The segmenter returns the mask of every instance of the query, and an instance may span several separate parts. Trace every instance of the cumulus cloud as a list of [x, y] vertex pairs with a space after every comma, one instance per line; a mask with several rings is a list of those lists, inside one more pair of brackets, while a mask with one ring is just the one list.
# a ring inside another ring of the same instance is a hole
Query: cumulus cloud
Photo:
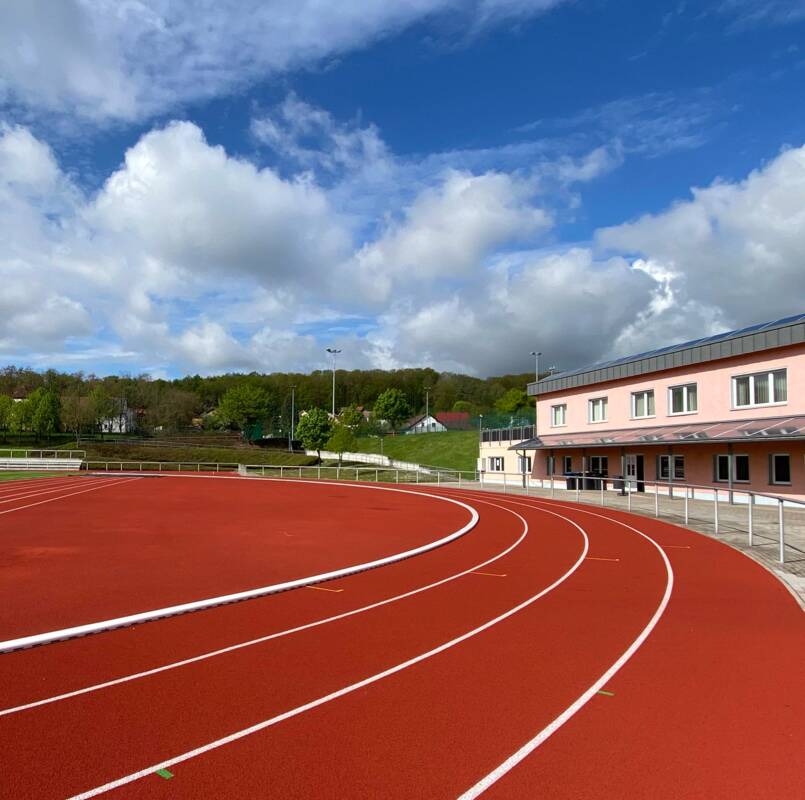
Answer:
[[530, 199], [534, 189], [528, 182], [509, 175], [492, 172], [477, 176], [464, 172], [450, 171], [439, 186], [424, 190], [405, 211], [402, 222], [390, 225], [380, 239], [364, 246], [356, 255], [356, 271], [375, 297], [385, 298], [397, 285], [412, 292], [420, 281], [431, 282], [439, 279], [465, 277], [474, 271], [496, 246], [524, 239], [550, 227], [550, 217], [543, 209], [532, 206]]
[[[23, 127], [0, 129], [0, 275], [0, 351], [5, 359], [47, 365], [53, 358], [118, 360], [118, 369], [161, 368], [176, 372], [239, 369], [311, 369], [323, 366], [323, 347], [332, 343], [348, 352], [350, 367], [419, 365], [487, 374], [519, 370], [535, 346], [560, 368], [799, 311], [805, 291], [805, 147], [787, 150], [739, 182], [718, 181], [659, 213], [600, 231], [590, 246], [559, 245], [550, 241], [553, 209], [542, 192], [548, 161], [532, 172], [446, 168], [428, 175], [420, 161], [409, 199], [373, 197], [373, 230], [341, 217], [339, 195], [356, 189], [348, 175], [327, 186], [309, 171], [285, 177], [209, 145], [198, 126], [177, 122], [145, 134], [129, 149], [124, 162], [92, 196], [85, 195], [62, 171], [49, 147]], [[553, 162], [552, 169], [570, 180], [592, 179], [608, 158], [592, 152], [586, 160]], [[349, 136], [355, 129], [319, 116], [318, 134]], [[407, 175], [404, 164], [388, 154], [396, 176]], [[352, 174], [343, 155], [337, 169]]]
[[179, 268], [191, 277], [198, 272], [249, 275], [267, 283], [309, 278], [349, 253], [349, 236], [339, 224], [325, 194], [315, 184], [302, 180], [284, 180], [270, 169], [258, 169], [251, 163], [232, 158], [220, 147], [208, 146], [200, 129], [192, 123], [176, 123], [149, 133], [127, 152], [124, 166], [109, 178], [85, 216], [92, 225], [135, 241], [139, 256], [153, 258], [164, 267]]
[[[805, 288], [805, 271], [802, 264], [802, 254], [805, 250], [805, 147], [787, 150], [740, 182], [717, 181], [707, 188], [692, 189], [692, 199], [675, 204], [660, 214], [648, 215], [630, 223], [602, 230], [598, 233], [598, 243], [605, 248], [649, 259], [670, 274], [669, 290], [673, 292], [675, 313], [690, 302], [695, 316], [701, 315], [701, 306], [707, 307], [715, 318], [729, 325], [737, 325], [774, 318], [801, 311]], [[697, 332], [701, 326], [691, 325], [686, 328]]]
[[345, 0], [327, 4], [312, 0], [217, 0], [159, 0], [112, 2], [105, 0], [5, 0], [0, 7], [0, 96], [30, 107], [76, 112], [89, 119], [136, 119], [165, 109], [179, 102], [209, 98], [292, 68], [312, 67], [322, 60], [364, 46], [424, 19], [461, 18], [465, 27], [482, 27], [543, 12], [563, 0]]

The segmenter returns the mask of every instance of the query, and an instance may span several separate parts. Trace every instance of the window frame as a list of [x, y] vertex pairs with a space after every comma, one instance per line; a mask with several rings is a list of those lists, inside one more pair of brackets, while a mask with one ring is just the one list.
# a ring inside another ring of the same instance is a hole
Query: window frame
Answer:
[[[505, 460], [503, 456], [489, 456], [489, 472], [501, 472], [505, 471]], [[499, 467], [496, 465], [499, 463]]]
[[[730, 467], [733, 475], [732, 481], [733, 485], [737, 483], [744, 484], [751, 484], [751, 461], [748, 453], [736, 453], [732, 454], [726, 453], [720, 453], [713, 456], [714, 460], [713, 483], [729, 483]], [[737, 478], [737, 458], [746, 458], [747, 478], [743, 479]], [[718, 477], [718, 470], [717, 463], [720, 458], [726, 458], [728, 467], [727, 477], [723, 478]], [[730, 459], [734, 460], [730, 466]]]
[[[788, 404], [788, 394], [787, 367], [782, 368], [746, 373], [731, 376], [731, 410], [740, 410], [773, 406], [782, 406]], [[784, 373], [786, 386], [786, 400], [778, 400], [774, 399], [767, 402], [755, 403], [756, 391], [756, 377], [765, 376], [768, 383], [768, 394], [770, 398], [776, 397], [774, 377], [779, 373]], [[749, 380], [749, 403], [738, 405], [737, 400], [737, 381], [745, 378]]]
[[[670, 481], [672, 482], [685, 480], [685, 456], [677, 454], [659, 454], [657, 464], [657, 481]], [[666, 474], [662, 475], [662, 465], [664, 461], [667, 466]], [[677, 464], [681, 463], [681, 474], [677, 475]], [[673, 475], [669, 475], [671, 469], [673, 465]]]
[[[789, 486], [792, 485], [792, 465], [790, 453], [771, 453], [769, 456], [769, 485]], [[782, 481], [778, 480], [776, 475], [775, 460], [777, 458], [786, 458], [788, 461], [788, 481]]]
[[562, 464], [563, 470], [562, 474], [566, 475], [573, 472], [573, 457], [568, 455], [561, 456], [563, 460]]
[[[635, 391], [631, 393], [631, 419], [650, 419], [656, 417], [656, 399], [655, 390], [652, 388]], [[636, 414], [637, 399], [640, 395], [645, 396], [645, 405], [647, 412], [649, 407], [648, 398], [651, 397], [652, 404], [654, 407], [653, 413], [648, 413], [641, 415]]]
[[[698, 382], [690, 382], [682, 384], [678, 384], [668, 387], [667, 401], [668, 405], [668, 416], [678, 416], [694, 414], [698, 414]], [[673, 390], [683, 390], [683, 411], [673, 411]], [[690, 387], [696, 387], [696, 410], [690, 410], [689, 395], [689, 391]]]
[[532, 456], [518, 456], [518, 470], [519, 474], [530, 475], [532, 471]]
[[[551, 415], [550, 419], [552, 428], [567, 427], [567, 403], [559, 403], [551, 406]], [[563, 421], [560, 423], [555, 423], [555, 411], [562, 408], [562, 417]]]
[[[588, 424], [598, 424], [608, 422], [608, 396], [604, 396], [599, 396], [588, 399]], [[597, 420], [593, 419], [593, 408], [596, 403], [602, 403], [603, 414], [602, 418]]]
[[[603, 476], [608, 477], [608, 456], [594, 455], [589, 457], [590, 462], [589, 465], [589, 472], [600, 472]], [[598, 469], [593, 468], [593, 462], [595, 459], [598, 464]]]

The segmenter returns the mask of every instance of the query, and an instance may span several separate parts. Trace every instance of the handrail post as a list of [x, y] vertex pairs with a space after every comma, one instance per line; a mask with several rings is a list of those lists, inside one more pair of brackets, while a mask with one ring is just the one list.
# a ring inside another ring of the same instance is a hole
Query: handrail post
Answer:
[[317, 479], [320, 480], [321, 478], [321, 466], [319, 463], [317, 470]]
[[654, 488], [655, 490], [655, 517], [659, 518], [659, 484], [655, 484]]
[[630, 488], [631, 481], [627, 478], [626, 481], [627, 503], [627, 510], [631, 513], [632, 499], [632, 492]]
[[689, 520], [689, 489], [686, 485], [685, 489], [684, 506], [684, 518], [685, 524], [687, 527]]
[[437, 471], [437, 486], [440, 486], [440, 478], [441, 472], [439, 471]]
[[714, 532], [717, 533], [719, 532], [719, 519], [718, 496], [718, 489], [714, 487]]
[[379, 482], [379, 470], [380, 469], [376, 468], [375, 473], [375, 481], [376, 483]]
[[604, 477], [599, 480], [601, 481], [600, 486], [600, 498], [601, 506], [605, 506], [604, 481]]
[[458, 488], [461, 489], [461, 471], [459, 471], [458, 474]]
[[753, 546], [753, 515], [754, 495], [750, 492], [748, 496], [748, 546], [751, 547]]
[[554, 498], [554, 478], [553, 474], [551, 474], [550, 487], [551, 494], [551, 498]]
[[784, 533], [785, 535], [784, 520], [784, 502], [782, 498], [778, 500], [779, 541], [779, 563], [785, 563], [785, 554], [784, 550], [785, 546]]
[[507, 482], [506, 473], [504, 470], [503, 477], [503, 483], [504, 493], [506, 493], [507, 489]]
[[395, 472], [395, 481], [398, 485], [399, 483], [399, 470], [398, 468]]
[[576, 502], [578, 503], [580, 500], [580, 490], [581, 478], [577, 476], [575, 479], [576, 481]]

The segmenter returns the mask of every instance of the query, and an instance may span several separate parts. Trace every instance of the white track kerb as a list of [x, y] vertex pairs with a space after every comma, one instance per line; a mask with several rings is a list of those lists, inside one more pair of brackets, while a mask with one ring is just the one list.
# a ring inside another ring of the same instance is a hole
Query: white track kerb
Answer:
[[[415, 548], [378, 559], [328, 572], [271, 585], [115, 618], [18, 638], [0, 642], [0, 653], [51, 643], [177, 615], [281, 592], [344, 577], [404, 560], [443, 546], [461, 537], [474, 528], [479, 518], [477, 511], [469, 505], [454, 499], [424, 492], [363, 484], [339, 483], [340, 486], [363, 490], [396, 492], [428, 497], [460, 506], [470, 513], [470, 521], [459, 529], [440, 539]], [[332, 486], [335, 482], [322, 483], [318, 481], [293, 480], [294, 483]], [[272, 479], [254, 478], [239, 478], [236, 480], [254, 480], [266, 482]], [[215, 480], [215, 475], [202, 477]]]

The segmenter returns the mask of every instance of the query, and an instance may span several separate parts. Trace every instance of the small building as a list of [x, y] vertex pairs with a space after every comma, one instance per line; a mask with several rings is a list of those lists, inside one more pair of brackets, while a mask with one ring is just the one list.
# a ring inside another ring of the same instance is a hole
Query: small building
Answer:
[[433, 414], [415, 416], [404, 425], [401, 432], [407, 434], [442, 432], [450, 430], [467, 430], [471, 429], [469, 412], [438, 412]]
[[[556, 374], [528, 385], [528, 394], [536, 399], [536, 430], [518, 432], [517, 441], [494, 443], [520, 458], [534, 457], [529, 469], [534, 479], [588, 472], [600, 476], [625, 475], [639, 491], [645, 489], [643, 481], [690, 484], [710, 488], [738, 489], [805, 499], [805, 314], [804, 314]], [[493, 443], [482, 442], [481, 457], [501, 458], [491, 454]]]

